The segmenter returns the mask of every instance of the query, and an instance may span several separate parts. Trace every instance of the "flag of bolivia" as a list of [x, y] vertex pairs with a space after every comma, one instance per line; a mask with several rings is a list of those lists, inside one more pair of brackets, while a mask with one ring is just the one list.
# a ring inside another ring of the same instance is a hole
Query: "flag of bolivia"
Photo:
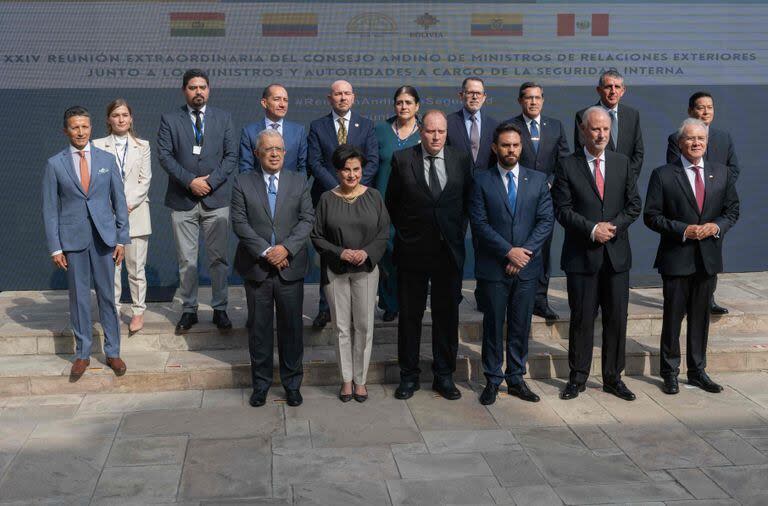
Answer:
[[172, 37], [221, 37], [225, 36], [225, 14], [212, 12], [178, 12], [174, 13], [170, 13], [170, 31]]

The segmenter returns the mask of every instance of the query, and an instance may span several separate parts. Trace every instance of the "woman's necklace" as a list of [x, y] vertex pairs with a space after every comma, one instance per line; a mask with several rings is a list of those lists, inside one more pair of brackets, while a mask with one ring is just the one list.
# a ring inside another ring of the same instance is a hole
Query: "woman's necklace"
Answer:
[[392, 127], [396, 136], [396, 143], [399, 148], [403, 148], [408, 141], [408, 140], [418, 128], [418, 122], [414, 121], [414, 125], [410, 133], [404, 138], [400, 139], [399, 131], [397, 125], [397, 119], [393, 123]]

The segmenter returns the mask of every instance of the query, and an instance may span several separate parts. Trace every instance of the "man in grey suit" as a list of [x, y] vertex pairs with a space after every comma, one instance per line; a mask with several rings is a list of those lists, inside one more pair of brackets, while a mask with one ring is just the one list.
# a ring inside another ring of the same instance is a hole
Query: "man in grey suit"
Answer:
[[179, 264], [180, 292], [183, 309], [182, 315], [176, 327], [177, 333], [185, 332], [197, 323], [198, 254], [199, 234], [202, 227], [212, 286], [213, 321], [219, 329], [229, 329], [232, 325], [226, 312], [228, 297], [228, 270], [229, 203], [231, 184], [228, 178], [237, 166], [237, 143], [229, 113], [207, 105], [210, 89], [207, 73], [198, 69], [191, 69], [184, 73], [182, 88], [187, 104], [174, 112], [163, 114], [157, 140], [159, 160], [162, 168], [170, 175], [164, 204], [170, 208]]
[[233, 229], [239, 240], [234, 263], [236, 271], [243, 277], [248, 309], [247, 323], [253, 388], [249, 403], [255, 407], [264, 405], [273, 377], [273, 314], [277, 316], [277, 335], [281, 382], [286, 392], [288, 406], [299, 406], [302, 402], [300, 387], [303, 376], [303, 331], [302, 312], [304, 289], [303, 279], [308, 270], [308, 239], [314, 223], [314, 211], [311, 198], [311, 179], [307, 180], [302, 173], [283, 169], [285, 150], [283, 138], [275, 129], [266, 129], [259, 133], [256, 142], [256, 152], [261, 170], [235, 176], [231, 204]]
[[75, 381], [83, 375], [89, 365], [92, 345], [91, 310], [91, 278], [95, 287], [99, 311], [99, 318], [105, 334], [104, 350], [107, 364], [119, 376], [126, 373], [126, 365], [120, 358], [120, 331], [114, 296], [114, 277], [115, 265], [123, 261], [124, 245], [130, 243], [127, 209], [122, 180], [114, 156], [93, 146], [90, 142], [91, 120], [89, 112], [84, 107], [74, 106], [64, 112], [64, 131], [71, 145], [47, 161], [43, 181], [43, 215], [48, 248], [55, 266], [66, 271], [69, 291], [70, 317], [76, 343], [75, 360], [71, 369], [70, 380]]

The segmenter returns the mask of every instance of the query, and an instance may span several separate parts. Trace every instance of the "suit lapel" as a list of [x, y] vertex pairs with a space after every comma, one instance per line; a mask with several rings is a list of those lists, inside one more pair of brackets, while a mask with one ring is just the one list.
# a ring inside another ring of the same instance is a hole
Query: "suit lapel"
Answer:
[[189, 144], [189, 146], [195, 146], [194, 125], [192, 122], [190, 115], [186, 105], [182, 106], [178, 119], [180, 123], [182, 134]]
[[422, 147], [419, 144], [418, 148], [413, 150], [413, 155], [411, 161], [411, 168], [414, 178], [425, 193], [432, 199], [432, 195], [425, 177]]
[[492, 167], [493, 175], [494, 185], [499, 198], [504, 202], [505, 209], [506, 209], [510, 216], [514, 218], [515, 212], [510, 205], [508, 196], [508, 192], [505, 192], [505, 186], [501, 176], [497, 167]]
[[135, 170], [138, 165], [139, 157], [139, 145], [129, 134], [128, 139], [128, 149], [125, 155], [125, 159], [124, 164], [125, 175], [124, 179]]
[[[335, 124], [333, 118], [333, 112], [326, 117], [325, 126], [328, 136], [332, 139], [334, 147], [338, 147], [338, 137], [335, 128]], [[349, 126], [347, 129], [349, 134]]]
[[278, 192], [276, 198], [275, 211], [275, 215], [273, 218], [273, 222], [275, 221], [280, 212], [282, 206], [287, 199], [287, 195], [290, 191], [291, 177], [287, 171], [281, 170], [278, 188]]
[[522, 133], [523, 149], [526, 152], [531, 153], [534, 160], [537, 158], [538, 154], [535, 150], [531, 138], [530, 133], [527, 126], [524, 115], [518, 115], [514, 121]]
[[[595, 182], [594, 177], [590, 169], [589, 165], [585, 156], [579, 156], [580, 164], [583, 174], [593, 190], [597, 198], [600, 199], [599, 193]], [[607, 169], [606, 171], [607, 175]]]
[[[676, 178], [682, 190], [688, 199], [689, 203], [697, 214], [699, 214], [698, 204], [697, 203], [691, 186], [684, 169], [680, 160], [678, 160], [675, 165]], [[705, 187], [706, 189], [706, 182]]]
[[77, 188], [83, 196], [86, 196], [77, 174], [78, 169], [74, 165], [69, 145], [62, 154], [62, 163], [65, 170], [70, 177]]
[[[253, 176], [251, 179], [255, 188], [254, 187], [258, 200], [261, 202], [266, 215], [272, 222], [273, 220], [269, 206], [269, 202], [266, 187], [263, 177], [263, 173], [260, 169], [253, 172]], [[278, 199], [280, 192], [280, 186], [278, 186]]]
[[456, 119], [459, 128], [460, 134], [464, 144], [464, 149], [471, 152], [471, 145], [469, 137], [465, 126], [463, 108], [456, 113]]
[[702, 211], [702, 215], [707, 211], [708, 205], [711, 200], [710, 197], [711, 193], [715, 191], [715, 184], [719, 182], [715, 173], [712, 169], [711, 164], [707, 163], [704, 168], [704, 173], [705, 195], [703, 207]]
[[347, 126], [347, 143], [357, 146], [361, 146], [357, 141], [359, 134], [360, 127], [359, 126], [359, 118], [354, 112], [350, 116], [350, 120]]

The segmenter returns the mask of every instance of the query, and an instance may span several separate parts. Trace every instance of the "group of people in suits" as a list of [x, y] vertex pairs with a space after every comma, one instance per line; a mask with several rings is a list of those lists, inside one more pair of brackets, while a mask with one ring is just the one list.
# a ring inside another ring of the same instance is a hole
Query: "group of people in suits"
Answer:
[[[433, 389], [448, 400], [462, 397], [453, 380], [458, 349], [458, 324], [467, 227], [471, 228], [475, 256], [476, 300], [483, 317], [482, 365], [487, 381], [479, 402], [492, 405], [504, 381], [510, 394], [534, 403], [540, 399], [524, 382], [532, 315], [557, 318], [548, 301], [550, 244], [555, 220], [566, 230], [560, 266], [566, 272], [569, 309], [569, 379], [560, 395], [567, 401], [584, 391], [592, 360], [594, 320], [602, 313], [602, 389], [628, 401], [636, 398], [623, 382], [631, 252], [628, 228], [643, 212], [646, 225], [661, 235], [655, 266], [664, 280], [664, 318], [660, 361], [665, 393], [676, 394], [680, 362], [679, 334], [682, 318], [688, 318], [687, 374], [689, 382], [713, 393], [722, 389], [706, 375], [706, 344], [716, 273], [722, 271], [722, 240], [740, 213], [735, 186], [738, 167], [729, 134], [709, 127], [715, 113], [712, 96], [701, 91], [690, 98], [689, 117], [669, 139], [668, 164], [653, 171], [644, 209], [636, 186], [644, 154], [638, 111], [619, 103], [626, 89], [622, 75], [612, 69], [602, 74], [597, 87], [600, 102], [576, 113], [576, 150], [570, 154], [562, 123], [542, 114], [545, 92], [540, 84], [525, 82], [519, 90], [520, 115], [500, 123], [481, 110], [487, 97], [481, 78], [466, 78], [459, 93], [463, 108], [451, 115], [432, 108], [419, 117], [420, 97], [411, 85], [394, 92], [394, 117], [378, 125], [352, 111], [356, 98], [350, 82], [334, 81], [327, 97], [332, 112], [312, 122], [307, 134], [302, 125], [287, 120], [288, 91], [278, 83], [265, 87], [261, 100], [265, 117], [243, 128], [238, 149], [230, 114], [207, 105], [211, 86], [204, 70], [187, 70], [181, 84], [186, 103], [180, 110], [163, 115], [157, 138], [158, 159], [169, 179], [165, 202], [170, 209], [179, 265], [182, 312], [176, 331], [185, 332], [197, 322], [197, 257], [201, 228], [211, 273], [213, 321], [221, 330], [233, 326], [226, 312], [229, 221], [239, 241], [233, 267], [244, 279], [253, 389], [250, 405], [263, 406], [272, 381], [274, 326], [276, 321], [280, 379], [290, 406], [301, 405], [304, 280], [311, 260], [308, 244], [313, 243], [321, 265], [320, 301], [314, 326], [334, 325], [341, 380], [339, 400], [365, 402], [377, 296], [386, 321], [397, 319], [400, 381], [394, 396], [407, 400], [420, 388], [422, 319], [430, 299]], [[89, 282], [95, 282], [108, 366], [123, 375], [114, 274], [125, 256], [133, 301], [132, 332], [141, 329], [146, 285], [143, 274], [148, 234], [149, 144], [135, 137], [128, 103], [117, 99], [107, 110], [110, 137], [90, 143], [90, 113], [79, 106], [66, 110], [63, 127], [71, 146], [48, 161], [43, 184], [43, 208], [49, 249], [55, 266], [67, 269], [77, 352], [71, 375], [76, 380], [86, 371], [91, 351]]]

